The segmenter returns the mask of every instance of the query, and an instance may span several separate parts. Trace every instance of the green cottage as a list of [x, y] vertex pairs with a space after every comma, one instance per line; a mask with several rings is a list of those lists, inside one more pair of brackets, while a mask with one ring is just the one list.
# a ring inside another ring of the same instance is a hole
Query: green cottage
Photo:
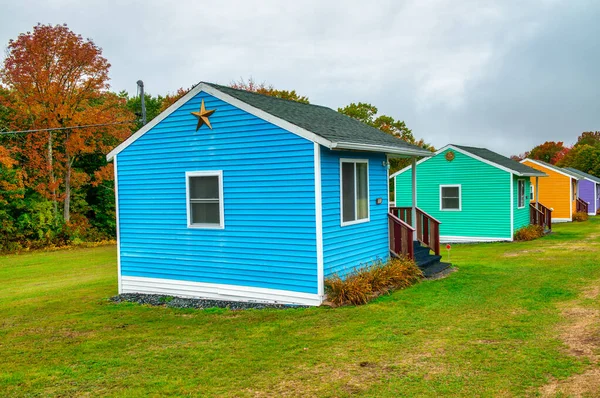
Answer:
[[[486, 149], [455, 145], [448, 145], [435, 153], [433, 157], [423, 159], [416, 163], [416, 207], [440, 221], [440, 242], [473, 242], [512, 241], [516, 230], [532, 223], [540, 224], [547, 229], [551, 227], [551, 210], [545, 208], [538, 200], [530, 177], [547, 177], [544, 173], [519, 163], [511, 159]], [[411, 165], [389, 176], [395, 180], [395, 208], [406, 208], [412, 206], [411, 187], [413, 176]]]

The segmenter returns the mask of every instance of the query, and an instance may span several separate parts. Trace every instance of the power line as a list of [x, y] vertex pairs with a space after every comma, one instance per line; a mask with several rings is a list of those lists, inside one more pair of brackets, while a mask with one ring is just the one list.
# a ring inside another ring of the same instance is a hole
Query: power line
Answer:
[[132, 123], [137, 121], [135, 120], [131, 120], [129, 121], [109, 123], [96, 124], [84, 125], [65, 127], [50, 128], [40, 129], [35, 129], [18, 131], [14, 131], [0, 132], [0, 135], [16, 134], [27, 133], [41, 132], [46, 131], [51, 131], [66, 130], [83, 128], [109, 126], [114, 125], [127, 124]]

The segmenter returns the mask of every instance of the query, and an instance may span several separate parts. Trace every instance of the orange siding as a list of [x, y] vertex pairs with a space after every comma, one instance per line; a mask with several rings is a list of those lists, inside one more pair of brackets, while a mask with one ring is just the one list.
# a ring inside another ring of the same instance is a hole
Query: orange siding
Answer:
[[[552, 219], [572, 219], [571, 209], [575, 210], [575, 203], [571, 194], [571, 178], [553, 170], [526, 160], [523, 163], [528, 166], [546, 173], [549, 177], [539, 177], [539, 200], [545, 207], [553, 208]], [[532, 186], [535, 186], [535, 177], [531, 177]]]

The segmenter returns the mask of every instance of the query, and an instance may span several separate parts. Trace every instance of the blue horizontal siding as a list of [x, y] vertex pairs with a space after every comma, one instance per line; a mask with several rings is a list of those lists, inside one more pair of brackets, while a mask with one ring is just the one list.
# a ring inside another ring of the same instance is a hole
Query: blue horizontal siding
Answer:
[[[287, 290], [317, 294], [316, 239], [314, 173], [314, 147], [312, 143], [207, 94], [200, 93], [154, 127], [118, 155], [118, 167], [121, 267], [122, 275], [159, 278]], [[187, 228], [185, 171], [223, 170], [225, 226], [223, 230]], [[207, 109], [217, 109], [211, 117], [212, 131], [205, 126], [196, 132], [197, 119], [189, 113], [198, 110], [203, 98]]]
[[[387, 189], [388, 185], [387, 170], [382, 164], [386, 159], [385, 154], [371, 154], [356, 152], [341, 152], [321, 149], [322, 185], [323, 231], [324, 269], [325, 278], [335, 273], [342, 276], [356, 267], [372, 262], [378, 259], [386, 260], [389, 255], [387, 208]], [[367, 159], [369, 163], [369, 193], [370, 221], [353, 225], [341, 226], [340, 202], [340, 158], [357, 159]], [[375, 204], [378, 197], [384, 199], [380, 205]]]

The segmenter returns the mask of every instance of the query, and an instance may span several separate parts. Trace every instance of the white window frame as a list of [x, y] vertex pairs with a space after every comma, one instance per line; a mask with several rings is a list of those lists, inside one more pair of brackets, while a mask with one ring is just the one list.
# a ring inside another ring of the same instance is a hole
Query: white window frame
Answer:
[[[223, 170], [208, 170], [206, 171], [189, 171], [185, 173], [186, 187], [186, 201], [187, 223], [187, 228], [204, 229], [225, 229], [224, 208], [223, 183]], [[218, 176], [219, 192], [219, 200], [220, 222], [219, 224], [208, 224], [204, 223], [193, 224], [191, 217], [190, 192], [190, 177], [213, 177]]]
[[[339, 174], [340, 182], [339, 186], [340, 194], [340, 224], [342, 227], [352, 225], [370, 222], [370, 196], [369, 173], [369, 163], [368, 159], [362, 159], [340, 158], [339, 163]], [[363, 163], [367, 165], [367, 182], [367, 217], [363, 219], [345, 222], [343, 220], [343, 185], [342, 181], [343, 177], [342, 172], [342, 167], [343, 163], [354, 163], [354, 174], [355, 178], [354, 191], [355, 203], [354, 214], [356, 219], [357, 208], [358, 204], [357, 196], [356, 171], [356, 163]]]
[[[526, 184], [524, 179], [518, 179], [517, 182], [517, 196], [518, 194], [517, 201], [518, 209], [522, 209], [525, 208], [526, 204]], [[522, 182], [523, 186], [523, 196], [522, 194], [523, 201], [523, 205], [521, 206], [520, 207], [519, 203], [521, 199], [521, 196], [519, 187]]]
[[[448, 212], [457, 211], [462, 211], [462, 188], [461, 184], [446, 184], [444, 185], [440, 185], [439, 188], [439, 203], [440, 211], [450, 211]], [[443, 199], [442, 194], [443, 188], [452, 188], [454, 187], [458, 187], [459, 203], [459, 208], [457, 209], [444, 209], [443, 206]]]
[[530, 202], [535, 200], [535, 186], [532, 184], [530, 184]]

